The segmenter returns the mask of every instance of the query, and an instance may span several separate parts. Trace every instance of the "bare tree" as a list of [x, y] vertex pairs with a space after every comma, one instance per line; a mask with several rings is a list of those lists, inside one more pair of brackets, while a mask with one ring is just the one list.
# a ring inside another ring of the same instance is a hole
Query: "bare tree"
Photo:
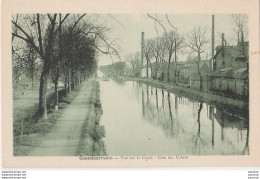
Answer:
[[154, 71], [155, 75], [154, 78], [157, 79], [158, 65], [159, 60], [160, 58], [159, 59], [161, 49], [160, 48], [160, 44], [159, 46], [160, 42], [159, 43], [160, 39], [158, 36], [157, 38], [153, 40], [151, 46], [152, 50], [151, 51], [153, 55], [153, 56], [155, 59], [155, 67]]
[[138, 53], [133, 53], [126, 57], [126, 59], [130, 64], [132, 68], [132, 72], [134, 76], [137, 75], [135, 74], [140, 72], [140, 70], [138, 69], [140, 65], [140, 53], [136, 52]]
[[151, 70], [151, 78], [152, 76], [152, 66], [151, 59], [153, 54], [152, 50], [154, 49], [152, 49], [153, 41], [152, 39], [149, 39], [145, 41], [144, 46], [144, 55], [146, 59], [147, 63], [146, 62], [147, 66], [147, 79], [148, 77], [148, 66], [150, 66]]
[[234, 30], [236, 34], [238, 43], [243, 42], [244, 42], [248, 35], [248, 19], [246, 15], [242, 14], [232, 14], [232, 19], [234, 23], [235, 27], [234, 26]]
[[[249, 55], [248, 46], [245, 42], [246, 37], [247, 39], [248, 33], [248, 16], [243, 14], [238, 14], [234, 15], [233, 13], [232, 18], [235, 26], [234, 30], [238, 38], [238, 46], [242, 47], [239, 50], [245, 60], [246, 64], [247, 72], [249, 72], [249, 66], [248, 61]], [[248, 74], [247, 77], [245, 80], [246, 85], [245, 86], [248, 90], [249, 88]], [[241, 39], [240, 37], [241, 34]], [[245, 89], [244, 91], [246, 91]]]
[[[156, 14], [153, 16], [149, 14], [148, 13], [148, 17], [154, 20], [155, 28], [158, 36], [158, 32], [157, 25], [158, 24], [163, 28], [164, 32], [162, 39], [163, 39], [163, 46], [164, 46], [162, 50], [167, 50], [168, 58], [167, 80], [169, 83], [170, 79], [170, 69], [172, 56], [175, 51], [175, 67], [174, 71], [175, 75], [174, 76], [176, 82], [176, 69], [177, 71], [176, 64], [177, 60], [176, 56], [177, 54], [177, 50], [178, 50], [183, 47], [184, 41], [184, 37], [180, 35], [177, 31], [177, 29], [173, 24], [169, 18], [167, 14], [165, 14], [165, 17], [167, 21], [168, 25], [170, 25], [172, 29], [170, 32], [167, 32], [162, 20], [158, 18], [158, 17]], [[164, 59], [161, 59], [163, 64]], [[160, 54], [163, 55], [164, 57], [164, 54]], [[163, 73], [162, 74], [163, 76]], [[163, 80], [163, 77], [162, 78]]]
[[19, 79], [24, 76], [30, 78], [32, 83], [32, 87], [34, 87], [34, 82], [35, 76], [37, 73], [39, 66], [40, 66], [37, 61], [37, 55], [34, 50], [34, 49], [29, 46], [25, 44], [25, 46], [20, 46], [22, 47], [21, 49], [15, 48], [13, 51], [12, 56], [13, 74], [13, 82], [19, 82]]
[[26, 64], [27, 62], [27, 72], [30, 79], [31, 77], [32, 87], [33, 89], [34, 87], [35, 75], [37, 74], [39, 66], [37, 60], [38, 57], [34, 49], [30, 46], [29, 46], [27, 51], [27, 55], [26, 55], [27, 57], [25, 61]]
[[167, 53], [167, 50], [164, 44], [163, 40], [164, 39], [160, 37], [158, 42], [160, 42], [156, 45], [158, 45], [159, 51], [159, 60], [161, 64], [161, 79], [163, 82], [164, 78], [164, 74], [165, 76], [164, 72], [164, 68], [165, 64], [164, 66], [165, 61], [165, 57]]
[[170, 80], [170, 71], [171, 61], [174, 51], [175, 53], [175, 63], [174, 68], [175, 66], [174, 73], [175, 73], [174, 77], [176, 81], [176, 72], [177, 52], [179, 50], [182, 48], [183, 48], [184, 42], [184, 37], [181, 35], [176, 31], [172, 31], [164, 33], [163, 40], [166, 49], [167, 49], [168, 58], [168, 62], [167, 79], [168, 83]]
[[[66, 40], [70, 41], [72, 34], [78, 33], [83, 34], [86, 38], [90, 38], [95, 39], [90, 43], [93, 47], [102, 53], [107, 54], [115, 54], [119, 56], [117, 51], [114, 46], [115, 42], [113, 41], [108, 41], [108, 37], [105, 35], [108, 30], [105, 26], [99, 25], [97, 23], [97, 19], [90, 20], [90, 16], [86, 16], [86, 14], [72, 14], [74, 15], [66, 14], [29, 14], [25, 15], [14, 15], [12, 21], [12, 46], [13, 52], [16, 49], [13, 44], [16, 44], [15, 41], [22, 41], [31, 46], [37, 54], [41, 60], [42, 67], [40, 80], [39, 99], [39, 112], [42, 119], [47, 119], [46, 93], [47, 87], [47, 82], [50, 71], [54, 68], [55, 75], [54, 82], [57, 88], [58, 81], [60, 74], [60, 63], [64, 56], [63, 56], [65, 49], [62, 45], [61, 40], [61, 35], [64, 30], [62, 29], [68, 29], [67, 39]], [[64, 60], [68, 62], [76, 59], [72, 57]], [[69, 76], [73, 74], [68, 70]], [[17, 43], [18, 47], [20, 43]], [[57, 95], [57, 89], [56, 91], [56, 97]]]
[[[39, 102], [39, 112], [43, 119], [47, 119], [46, 93], [47, 85], [47, 80], [51, 65], [53, 64], [52, 54], [53, 50], [53, 46], [55, 33], [57, 28], [56, 23], [57, 18], [57, 14], [48, 14], [44, 15], [36, 14], [31, 15], [18, 15], [12, 20], [13, 30], [13, 34], [12, 32], [13, 37], [17, 37], [19, 39], [24, 41], [31, 46], [38, 54], [43, 63], [41, 75], [40, 79]], [[66, 15], [62, 21], [63, 23], [67, 16]]]
[[198, 26], [200, 27], [194, 27], [187, 35], [187, 37], [186, 46], [190, 49], [191, 53], [197, 53], [198, 57], [197, 65], [199, 78], [200, 78], [200, 91], [202, 88], [202, 77], [200, 71], [200, 65], [201, 53], [203, 53], [206, 49], [206, 45], [208, 42], [208, 40], [206, 36], [207, 32], [207, 31], [206, 27], [202, 27]]

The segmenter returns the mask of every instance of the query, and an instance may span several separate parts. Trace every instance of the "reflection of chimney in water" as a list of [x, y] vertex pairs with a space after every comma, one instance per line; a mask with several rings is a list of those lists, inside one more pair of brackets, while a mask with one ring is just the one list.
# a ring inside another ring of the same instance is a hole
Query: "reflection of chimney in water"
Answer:
[[214, 113], [214, 109], [213, 106], [210, 105], [209, 108], [209, 118], [211, 119], [212, 125], [212, 148], [214, 148], [214, 138], [215, 134], [214, 130], [215, 130], [214, 118], [214, 114], [212, 113]]

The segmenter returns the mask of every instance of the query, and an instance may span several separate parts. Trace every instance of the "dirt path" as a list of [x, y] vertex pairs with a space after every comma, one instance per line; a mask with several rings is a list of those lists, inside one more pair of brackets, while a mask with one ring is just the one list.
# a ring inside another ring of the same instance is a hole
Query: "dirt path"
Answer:
[[29, 154], [29, 156], [73, 156], [77, 155], [77, 151], [80, 145], [80, 140], [82, 131], [82, 127], [87, 117], [89, 110], [90, 102], [92, 97], [95, 90], [96, 86], [93, 81], [89, 81], [83, 83], [78, 95], [64, 111], [60, 118], [57, 121], [55, 125], [52, 129], [47, 135], [42, 138], [40, 144], [34, 147], [32, 151]]

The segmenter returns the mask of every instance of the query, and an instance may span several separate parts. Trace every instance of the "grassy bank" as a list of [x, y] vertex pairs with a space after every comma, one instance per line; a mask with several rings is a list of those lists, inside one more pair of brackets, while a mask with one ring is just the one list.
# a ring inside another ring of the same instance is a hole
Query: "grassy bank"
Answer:
[[[33, 146], [32, 144], [36, 145], [41, 141], [41, 137], [48, 133], [54, 125], [57, 118], [61, 115], [63, 110], [75, 97], [77, 93], [77, 89], [66, 96], [65, 95], [65, 91], [60, 89], [59, 94], [59, 110], [54, 110], [55, 100], [54, 93], [49, 93], [47, 97], [48, 121], [38, 121], [39, 117], [38, 110], [38, 98], [31, 98], [30, 105], [24, 106], [18, 105], [21, 106], [17, 109], [14, 108], [13, 122], [13, 144], [14, 148], [13, 152], [14, 156], [23, 156], [28, 154]], [[19, 99], [22, 101], [24, 99]]]

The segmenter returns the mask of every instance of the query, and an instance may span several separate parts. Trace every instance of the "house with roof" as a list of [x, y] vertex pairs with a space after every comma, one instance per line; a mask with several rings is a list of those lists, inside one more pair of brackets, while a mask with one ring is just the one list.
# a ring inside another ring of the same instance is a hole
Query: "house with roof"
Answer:
[[249, 55], [249, 43], [247, 42], [240, 42], [235, 46], [227, 46], [226, 43], [222, 43], [222, 45], [216, 47], [216, 53], [213, 60], [213, 67], [214, 73], [224, 77], [226, 73], [227, 77], [231, 77], [231, 76], [240, 78], [241, 77], [245, 77], [245, 74], [248, 74], [247, 70]]
[[231, 95], [231, 93], [242, 96], [248, 96], [248, 71], [249, 47], [249, 43], [241, 41], [235, 46], [226, 45], [226, 41], [224, 39], [224, 35], [222, 35], [222, 44], [216, 47], [216, 53], [213, 59], [213, 70], [210, 76], [210, 82], [209, 89], [215, 91], [221, 91]]
[[[180, 82], [185, 83], [189, 83], [190, 79], [195, 78], [199, 78], [198, 74], [199, 76], [198, 70], [203, 75], [208, 74], [210, 73], [209, 60], [202, 60], [198, 61], [198, 57], [194, 57], [196, 58], [190, 59], [182, 63], [178, 63], [177, 65], [179, 72]], [[199, 62], [199, 67], [198, 65]]]

